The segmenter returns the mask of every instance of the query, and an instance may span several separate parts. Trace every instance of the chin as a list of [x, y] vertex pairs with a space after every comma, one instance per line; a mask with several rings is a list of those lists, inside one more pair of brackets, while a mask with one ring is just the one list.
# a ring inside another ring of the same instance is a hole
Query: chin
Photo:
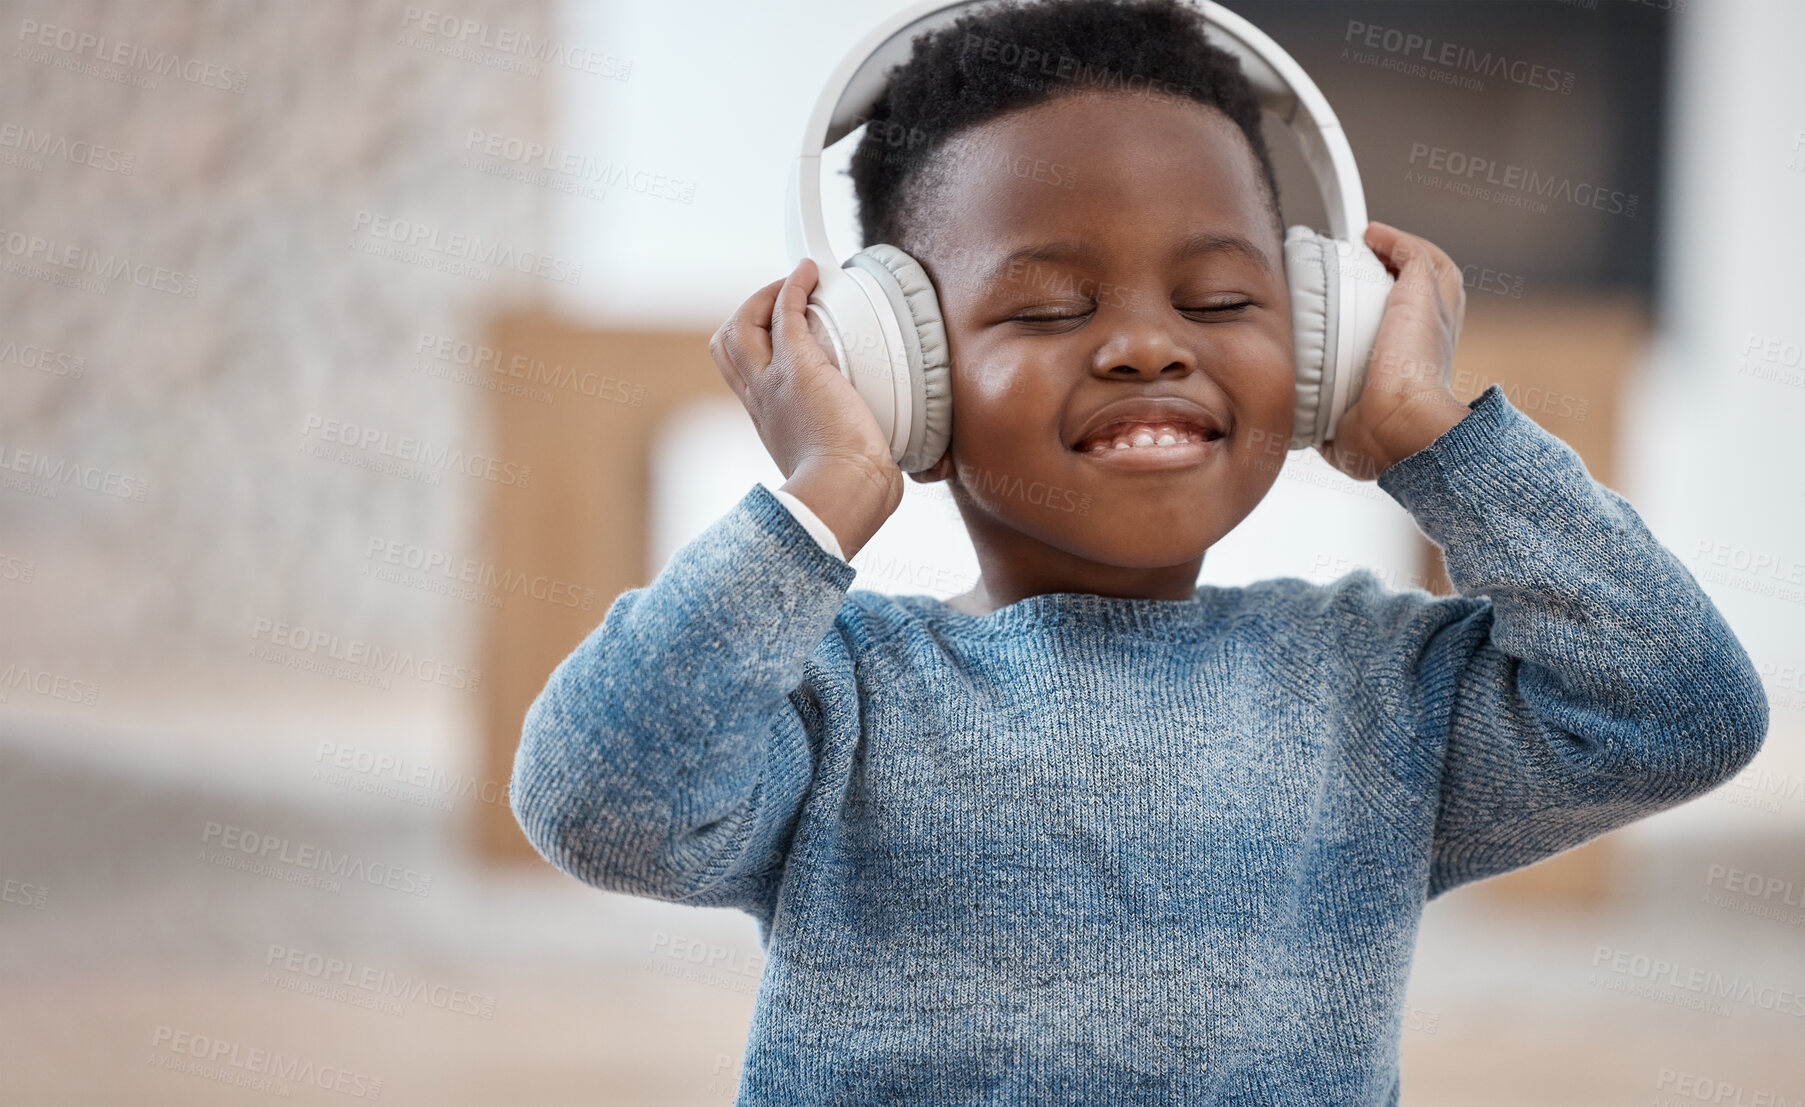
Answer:
[[1113, 528], [1104, 533], [1094, 527], [1079, 540], [1068, 545], [1068, 551], [1089, 560], [1126, 569], [1158, 569], [1182, 564], [1202, 557], [1216, 539], [1201, 533], [1175, 535], [1169, 532], [1149, 536], [1147, 540], [1137, 543], [1127, 531]]

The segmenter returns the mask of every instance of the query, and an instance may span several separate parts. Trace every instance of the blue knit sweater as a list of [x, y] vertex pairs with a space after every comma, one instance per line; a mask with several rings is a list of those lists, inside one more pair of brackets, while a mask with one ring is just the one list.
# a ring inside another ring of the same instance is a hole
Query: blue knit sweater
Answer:
[[1529, 864], [1713, 789], [1753, 758], [1767, 732], [1768, 704], [1749, 657], [1691, 575], [1623, 499], [1594, 481], [1574, 451], [1511, 406], [1495, 384], [1436, 442], [1385, 470], [1378, 482], [1442, 548], [1458, 596], [1388, 591], [1365, 569], [1323, 585], [1289, 577], [1241, 587], [1200, 586], [1186, 601], [1043, 593], [976, 617], [927, 597], [848, 591], [856, 571], [828, 553], [762, 484], [674, 556], [650, 585], [620, 594], [599, 626], [559, 665], [526, 716], [511, 791], [518, 821], [545, 858], [583, 882], [624, 894], [749, 912], [766, 951], [736, 1104], [1396, 1104], [1402, 1002], [1424, 902], [1459, 885]]

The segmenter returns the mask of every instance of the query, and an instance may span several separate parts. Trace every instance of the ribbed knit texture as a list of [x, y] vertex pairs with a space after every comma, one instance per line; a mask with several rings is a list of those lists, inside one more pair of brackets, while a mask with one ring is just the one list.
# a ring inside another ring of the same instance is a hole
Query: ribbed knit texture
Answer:
[[1396, 1104], [1403, 1000], [1421, 908], [1442, 891], [1534, 862], [1712, 789], [1749, 763], [1766, 735], [1769, 705], [1748, 655], [1690, 574], [1621, 497], [1593, 481], [1574, 451], [1511, 406], [1495, 384], [1435, 443], [1385, 470], [1378, 482], [1442, 548], [1458, 597], [1386, 590], [1367, 569], [1323, 585], [1291, 577], [1197, 591], [1186, 601], [1044, 593], [976, 617], [929, 598], [849, 591], [855, 570], [827, 554], [762, 484], [675, 555], [650, 585], [620, 594], [597, 629], [559, 665], [526, 716], [511, 791], [517, 819], [548, 861], [599, 889], [751, 913], [767, 949], [736, 1104]]

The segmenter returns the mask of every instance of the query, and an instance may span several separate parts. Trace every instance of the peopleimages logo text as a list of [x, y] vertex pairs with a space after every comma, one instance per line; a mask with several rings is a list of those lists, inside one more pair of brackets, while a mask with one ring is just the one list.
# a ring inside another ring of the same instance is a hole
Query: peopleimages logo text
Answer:
[[89, 166], [108, 172], [130, 175], [135, 167], [135, 154], [83, 140], [71, 140], [66, 135], [40, 132], [17, 123], [0, 123], [0, 146], [27, 154]]
[[625, 81], [630, 77], [632, 60], [583, 46], [572, 46], [551, 38], [516, 30], [409, 4], [405, 9], [402, 26], [461, 45], [479, 47], [540, 63], [549, 63], [574, 71]]
[[1345, 42], [1354, 43], [1395, 56], [1446, 67], [1451, 70], [1501, 79], [1526, 87], [1568, 94], [1572, 92], [1576, 77], [1573, 72], [1437, 39], [1433, 37], [1349, 19], [1344, 37]]
[[309, 844], [298, 844], [284, 836], [272, 835], [210, 820], [205, 823], [201, 839], [202, 845], [238, 853], [267, 865], [282, 864], [332, 877], [348, 879], [424, 897], [430, 894], [433, 878], [431, 874]]
[[295, 625], [260, 616], [255, 619], [252, 637], [252, 646], [263, 643], [308, 655], [319, 656], [393, 675], [408, 674], [419, 680], [463, 691], [476, 691], [480, 685], [480, 671], [448, 661], [415, 655], [409, 651], [389, 649], [362, 639], [343, 637], [336, 633]]
[[73, 28], [41, 23], [31, 19], [21, 19], [17, 38], [20, 42], [102, 62], [161, 76], [173, 76], [193, 84], [239, 93], [245, 90], [248, 75], [243, 71], [162, 50], [153, 51], [146, 47]]
[[1639, 196], [1562, 176], [1544, 174], [1534, 169], [1511, 164], [1501, 164], [1491, 159], [1420, 142], [1412, 142], [1409, 158], [1410, 166], [1424, 165], [1448, 178], [1441, 186], [1453, 192], [1455, 181], [1467, 187], [1477, 182], [1513, 193], [1574, 204], [1634, 218], [1639, 202]]
[[[310, 1085], [320, 1089], [374, 1101], [380, 1100], [384, 1082], [376, 1077], [337, 1066], [322, 1064], [277, 1050], [244, 1045], [240, 1042], [158, 1024], [152, 1033], [152, 1048], [167, 1051], [169, 1058], [162, 1062], [164, 1068], [179, 1069], [184, 1056], [194, 1061], [185, 1071], [207, 1078], [288, 1098], [294, 1085]], [[159, 1058], [153, 1053], [151, 1061], [159, 1064]]]
[[579, 283], [583, 267], [580, 263], [459, 232], [443, 232], [436, 226], [398, 218], [361, 208], [354, 211], [352, 231], [365, 233], [377, 240], [385, 240], [411, 249], [428, 251], [445, 257], [570, 284]]
[[526, 486], [530, 482], [531, 467], [441, 445], [409, 436], [392, 436], [385, 430], [312, 414], [304, 416], [302, 435], [348, 447], [374, 452], [401, 462], [417, 463], [429, 469], [461, 471], [467, 475], [509, 485]]
[[181, 271], [145, 262], [137, 262], [125, 255], [106, 253], [14, 229], [0, 227], [0, 252], [24, 262], [91, 276], [109, 281], [123, 279], [136, 286], [191, 299], [197, 298], [198, 278]]

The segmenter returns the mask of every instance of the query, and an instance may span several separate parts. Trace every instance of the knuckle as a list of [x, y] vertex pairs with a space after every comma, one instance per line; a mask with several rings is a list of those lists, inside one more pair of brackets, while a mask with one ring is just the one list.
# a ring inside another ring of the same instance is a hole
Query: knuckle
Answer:
[[737, 320], [729, 320], [716, 331], [710, 342], [710, 350], [718, 358], [732, 359], [738, 351], [741, 330]]

